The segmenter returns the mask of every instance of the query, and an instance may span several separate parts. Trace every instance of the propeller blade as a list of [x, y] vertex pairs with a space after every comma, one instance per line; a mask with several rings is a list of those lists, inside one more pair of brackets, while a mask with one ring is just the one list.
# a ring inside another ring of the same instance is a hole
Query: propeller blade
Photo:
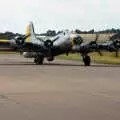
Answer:
[[60, 37], [58, 35], [56, 38], [52, 40], [53, 42], [57, 41]]
[[119, 45], [118, 47], [116, 42], [116, 48], [115, 55], [116, 59], [119, 55]]
[[52, 55], [52, 49], [50, 48], [48, 48], [48, 57], [51, 57]]
[[102, 52], [99, 50], [98, 49], [98, 54], [101, 56], [103, 56]]
[[115, 55], [116, 59], [117, 58], [119, 54], [118, 50], [116, 50]]
[[99, 38], [99, 34], [96, 34], [95, 42], [96, 40], [97, 42]]
[[101, 56], [103, 56], [103, 55], [98, 46], [97, 42], [99, 39], [99, 34], [96, 34], [95, 42], [96, 42], [97, 49], [97, 53]]
[[36, 38], [39, 40], [44, 43], [45, 43], [45, 40], [44, 40], [40, 38]]
[[28, 39], [26, 38], [30, 37], [31, 34], [28, 35], [23, 37], [23, 40]]

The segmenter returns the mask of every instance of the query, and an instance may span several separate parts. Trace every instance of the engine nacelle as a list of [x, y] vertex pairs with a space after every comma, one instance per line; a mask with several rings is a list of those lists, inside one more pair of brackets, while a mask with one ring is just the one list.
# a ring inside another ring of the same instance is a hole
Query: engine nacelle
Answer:
[[75, 45], [72, 47], [72, 51], [73, 53], [76, 52], [80, 52], [80, 45]]
[[23, 55], [25, 58], [36, 58], [38, 56], [42, 56], [42, 54], [41, 53], [31, 52], [24, 52]]

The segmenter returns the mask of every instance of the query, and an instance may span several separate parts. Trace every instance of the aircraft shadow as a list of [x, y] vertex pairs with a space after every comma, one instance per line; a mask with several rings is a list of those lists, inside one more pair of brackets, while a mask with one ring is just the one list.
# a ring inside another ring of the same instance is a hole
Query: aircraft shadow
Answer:
[[120, 67], [120, 65], [116, 65], [106, 64], [93, 64], [90, 66], [84, 66], [84, 64], [79, 64], [81, 65], [77, 64], [73, 64], [72, 62], [72, 64], [68, 63], [70, 64], [62, 63], [46, 63], [42, 65], [51, 66], [72, 66], [85, 67]]
[[0, 66], [31, 66], [29, 65], [36, 66], [85, 66], [83, 65], [69, 64], [59, 63], [45, 63], [42, 65], [37, 65], [32, 62], [14, 62], [16, 63], [12, 62], [14, 63], [0, 63]]
[[[86, 67], [82, 64], [75, 64], [71, 63], [73, 64], [68, 63], [70, 64], [66, 63], [45, 63], [42, 65], [37, 65], [32, 62], [11, 62], [9, 63], [0, 63], [0, 66], [31, 66], [29, 65], [36, 66], [62, 66], [60, 67], [65, 66], [69, 66], [67, 67], [71, 66], [70, 67], [74, 66], [79, 67]], [[106, 64], [93, 64], [90, 66], [86, 66], [89, 67], [120, 67], [120, 65], [116, 65]]]

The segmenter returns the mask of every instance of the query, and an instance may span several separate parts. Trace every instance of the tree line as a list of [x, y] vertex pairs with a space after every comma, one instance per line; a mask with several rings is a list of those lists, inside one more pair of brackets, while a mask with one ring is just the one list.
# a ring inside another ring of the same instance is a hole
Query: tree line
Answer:
[[116, 29], [112, 28], [113, 29], [108, 29], [100, 31], [96, 31], [93, 29], [92, 29], [88, 31], [82, 31], [78, 29], [75, 30], [76, 33], [81, 34], [93, 34], [97, 33], [104, 34], [115, 33], [119, 33], [120, 31], [120, 29]]
[[9, 39], [9, 40], [15, 37], [16, 36], [21, 36], [22, 34], [10, 32], [6, 32], [4, 33], [0, 33], [0, 39]]
[[[120, 33], [120, 29], [116, 29], [112, 28], [113, 29], [108, 29], [100, 31], [96, 31], [93, 29], [92, 29], [88, 31], [84, 31], [77, 29], [74, 31], [75, 33], [82, 34], [94, 34], [98, 33], [102, 34], [115, 33]], [[15, 37], [16, 36], [21, 36], [22, 34], [10, 32], [8, 31], [4, 33], [0, 33], [0, 39], [9, 39], [9, 40]], [[47, 36], [54, 36], [62, 32], [62, 31], [48, 30], [44, 33], [38, 34], [36, 35]]]

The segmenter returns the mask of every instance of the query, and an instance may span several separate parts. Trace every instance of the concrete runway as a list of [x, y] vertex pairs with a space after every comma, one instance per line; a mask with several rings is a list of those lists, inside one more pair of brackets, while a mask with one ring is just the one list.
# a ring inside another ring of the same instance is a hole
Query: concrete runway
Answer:
[[104, 65], [93, 65], [89, 67], [83, 67], [82, 63], [70, 61], [60, 60], [56, 60], [51, 63], [46, 63], [41, 66], [34, 65], [33, 60], [31, 59], [26, 59], [22, 56], [16, 55], [0, 55], [0, 120], [120, 120], [120, 66]]

